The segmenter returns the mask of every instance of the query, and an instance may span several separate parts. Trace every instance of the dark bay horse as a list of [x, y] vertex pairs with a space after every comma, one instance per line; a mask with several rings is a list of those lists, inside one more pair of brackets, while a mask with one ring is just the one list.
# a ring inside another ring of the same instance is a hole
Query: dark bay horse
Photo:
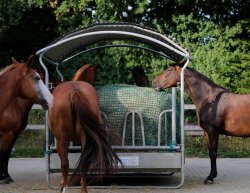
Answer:
[[[190, 68], [185, 68], [184, 75], [185, 85], [193, 102], [196, 107], [196, 111], [199, 125], [204, 129], [205, 135], [209, 145], [209, 153], [211, 164], [211, 171], [207, 178], [204, 181], [204, 183], [213, 183], [214, 179], [217, 175], [217, 169], [216, 165], [217, 153], [219, 134], [242, 137], [250, 137], [250, 94], [235, 94], [219, 86], [203, 75], [196, 71]], [[152, 85], [155, 90], [159, 90], [171, 87], [177, 86], [177, 84], [180, 80], [180, 74], [185, 61], [183, 62], [177, 63], [170, 66], [153, 80]]]
[[[33, 56], [29, 56], [27, 63], [21, 63], [17, 62], [14, 58], [12, 60], [13, 64], [7, 67], [0, 72], [0, 82], [8, 85], [8, 89], [13, 91], [13, 94], [9, 94], [6, 96], [11, 96], [11, 101], [3, 101], [9, 104], [4, 104], [5, 108], [6, 107], [0, 115], [0, 184], [12, 182], [12, 180], [8, 172], [8, 164], [11, 153], [12, 148], [20, 132], [24, 130], [27, 124], [28, 115], [31, 108], [34, 103], [41, 103], [44, 109], [48, 109], [48, 107], [52, 105], [53, 101], [53, 97], [45, 86], [40, 79], [40, 77], [30, 66], [33, 61]], [[5, 96], [5, 92], [2, 92], [1, 96]], [[6, 89], [1, 83], [2, 89]], [[12, 87], [16, 87], [16, 92]]]
[[149, 83], [147, 75], [145, 73], [143, 68], [139, 66], [137, 66], [130, 69], [131, 74], [132, 72], [132, 77], [134, 80], [137, 86], [144, 87], [148, 87], [149, 85]]
[[102, 120], [101, 113], [99, 107], [99, 102], [97, 93], [94, 87], [89, 83], [81, 81], [70, 81], [59, 84], [53, 91], [54, 101], [53, 107], [49, 111], [49, 126], [56, 139], [56, 148], [61, 161], [61, 170], [62, 174], [61, 183], [61, 192], [65, 192], [68, 182], [68, 172], [69, 168], [68, 157], [68, 148], [70, 141], [80, 142], [82, 147], [81, 153], [72, 181], [77, 180], [81, 176], [81, 193], [87, 193], [87, 186], [86, 179], [87, 175], [91, 173], [100, 174], [107, 173], [120, 162], [119, 158], [111, 147], [108, 142], [107, 134], [105, 129], [105, 125]]

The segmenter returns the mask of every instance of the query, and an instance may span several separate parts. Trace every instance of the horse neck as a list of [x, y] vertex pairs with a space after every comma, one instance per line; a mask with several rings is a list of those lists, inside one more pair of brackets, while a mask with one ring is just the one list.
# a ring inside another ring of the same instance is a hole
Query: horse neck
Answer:
[[74, 76], [72, 80], [77, 81], [85, 81], [86, 77], [85, 78], [86, 75], [85, 74], [86, 70], [91, 66], [88, 64], [83, 65], [80, 69], [78, 69]]
[[188, 90], [188, 92], [193, 102], [196, 107], [197, 112], [199, 112], [202, 108], [204, 106], [209, 103], [212, 103], [215, 99], [218, 94], [224, 91], [225, 91], [225, 89], [219, 86], [214, 83], [209, 79], [203, 75], [198, 72], [193, 70], [193, 69], [188, 68], [184, 71], [185, 85]]
[[20, 113], [20, 117], [22, 115], [23, 117], [27, 117], [34, 103], [32, 101], [25, 99], [19, 98], [21, 97], [16, 97], [11, 103], [11, 104], [13, 103], [17, 109], [18, 108], [19, 108], [21, 115]]
[[10, 72], [9, 74], [6, 70], [6, 72], [0, 75], [0, 91], [1, 89], [0, 99], [1, 103], [0, 104], [0, 116], [3, 112], [8, 106], [12, 100], [16, 97], [18, 88], [18, 82], [19, 82], [18, 78], [16, 78], [14, 74]]

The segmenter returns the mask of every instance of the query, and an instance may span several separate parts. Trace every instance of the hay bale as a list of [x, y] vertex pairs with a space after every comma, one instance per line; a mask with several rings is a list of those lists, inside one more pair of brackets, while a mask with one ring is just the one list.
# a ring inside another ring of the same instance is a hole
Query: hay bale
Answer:
[[[121, 141], [124, 121], [125, 114], [129, 111], [134, 110], [140, 111], [143, 117], [144, 126], [145, 130], [145, 139], [146, 145], [157, 145], [157, 139], [158, 121], [160, 113], [164, 110], [172, 108], [172, 95], [171, 90], [164, 92], [156, 92], [151, 88], [139, 87], [131, 85], [105, 85], [107, 86], [97, 87], [97, 91], [99, 95], [100, 105], [101, 110], [106, 116], [109, 129], [109, 133], [110, 139], [112, 145], [121, 145]], [[162, 128], [166, 128], [166, 130], [162, 132], [162, 138], [161, 140], [163, 145], [169, 145], [171, 142], [171, 112], [166, 117], [167, 122], [163, 121], [162, 124]], [[125, 141], [127, 146], [132, 144], [131, 134], [132, 126], [132, 120], [131, 115], [128, 118]], [[136, 136], [135, 141], [136, 145], [142, 145], [142, 136], [140, 126], [140, 121], [138, 115], [136, 118]], [[179, 125], [177, 120], [177, 131]], [[179, 110], [176, 114], [179, 115]]]

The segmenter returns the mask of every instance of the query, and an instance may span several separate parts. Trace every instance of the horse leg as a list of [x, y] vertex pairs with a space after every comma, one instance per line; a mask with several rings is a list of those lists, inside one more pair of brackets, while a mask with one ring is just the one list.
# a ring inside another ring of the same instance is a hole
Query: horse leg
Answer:
[[13, 181], [8, 173], [8, 163], [9, 157], [8, 159], [10, 153], [6, 151], [1, 151], [0, 154], [0, 184], [7, 184], [11, 182], [13, 182]]
[[60, 193], [64, 193], [67, 186], [67, 182], [69, 166], [68, 159], [68, 148], [69, 142], [65, 139], [57, 139], [57, 145], [56, 143], [57, 148], [57, 152], [60, 158], [61, 162], [61, 170], [62, 174], [61, 183], [60, 181], [61, 186]]
[[12, 150], [12, 146], [6, 153], [5, 159], [3, 165], [3, 177], [6, 179], [7, 183], [13, 182], [13, 181], [8, 172], [8, 169], [9, 159], [11, 155]]
[[1, 144], [4, 144], [4, 149], [2, 146], [2, 149], [0, 153], [0, 183], [5, 184], [9, 184], [7, 183], [13, 182], [13, 181], [10, 176], [8, 172], [8, 168], [9, 158], [10, 158], [13, 146], [17, 138], [17, 136], [12, 133], [10, 135], [6, 134], [2, 140], [3, 143]]
[[81, 193], [88, 193], [87, 188], [87, 182], [86, 177], [82, 177], [81, 180]]
[[[80, 137], [81, 145], [81, 150], [82, 152], [85, 147], [86, 143], [87, 138], [86, 140], [86, 135], [83, 129], [82, 128], [81, 124], [80, 124], [78, 120], [76, 123], [76, 129], [78, 132]], [[81, 185], [81, 193], [88, 193], [87, 188], [87, 181], [86, 176], [82, 176], [81, 179], [80, 183]]]
[[10, 143], [6, 153], [6, 158], [4, 164], [4, 168], [3, 173], [4, 171], [4, 178], [5, 176], [8, 181], [8, 183], [13, 182], [13, 181], [9, 174], [8, 169], [9, 160], [11, 156], [12, 149], [18, 137], [18, 134], [14, 134], [12, 140], [10, 140]]
[[5, 179], [3, 173], [3, 169], [5, 157], [5, 155], [4, 151], [0, 150], [0, 184], [4, 184], [5, 183]]
[[214, 131], [213, 132], [212, 128], [210, 132], [206, 132], [205, 130], [205, 136], [208, 142], [208, 146], [210, 159], [211, 165], [211, 170], [209, 176], [204, 180], [204, 184], [211, 183], [209, 184], [213, 184], [214, 183], [214, 179], [217, 175], [217, 166], [216, 162], [217, 156], [218, 142], [219, 138], [219, 134]]

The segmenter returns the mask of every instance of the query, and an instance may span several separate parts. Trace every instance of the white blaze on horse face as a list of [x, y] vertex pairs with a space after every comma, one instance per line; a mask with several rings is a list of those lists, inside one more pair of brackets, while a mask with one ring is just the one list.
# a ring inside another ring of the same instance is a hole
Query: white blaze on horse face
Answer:
[[[46, 86], [45, 85], [41, 79], [40, 78], [36, 84], [37, 90], [42, 100], [46, 100], [48, 104], [48, 105], [50, 109], [53, 105], [53, 96]], [[38, 73], [37, 75], [40, 77]]]

